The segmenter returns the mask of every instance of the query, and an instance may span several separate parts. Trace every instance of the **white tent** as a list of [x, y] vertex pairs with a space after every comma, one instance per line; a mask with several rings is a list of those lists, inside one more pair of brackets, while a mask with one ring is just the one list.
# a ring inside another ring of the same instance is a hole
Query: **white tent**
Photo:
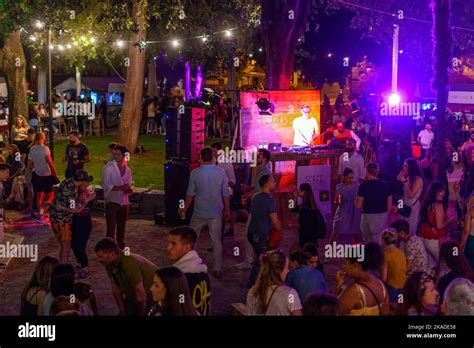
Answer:
[[[54, 87], [55, 92], [60, 95], [64, 93], [65, 91], [74, 90], [75, 92], [76, 88], [76, 79], [72, 77], [71, 77]], [[89, 89], [88, 87], [83, 84], [81, 84], [81, 89]]]

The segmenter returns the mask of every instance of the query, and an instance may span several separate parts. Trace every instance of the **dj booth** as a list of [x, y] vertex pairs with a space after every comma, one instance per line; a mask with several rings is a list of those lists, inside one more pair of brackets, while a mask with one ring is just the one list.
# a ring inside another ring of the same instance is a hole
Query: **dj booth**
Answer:
[[325, 178], [329, 191], [321, 198], [321, 193], [316, 194], [322, 185], [318, 185], [320, 179], [316, 179], [311, 182], [317, 204], [325, 202], [330, 205], [330, 210], [326, 208], [326, 222], [330, 224], [330, 220], [335, 210], [334, 200], [335, 194], [335, 188], [338, 182], [338, 166], [339, 158], [346, 151], [341, 149], [330, 149], [326, 146], [314, 146], [312, 147], [282, 147], [280, 151], [276, 152], [272, 151], [271, 162], [272, 170], [276, 183], [276, 188], [274, 193], [274, 197], [277, 202], [278, 208], [278, 215], [281, 219], [284, 225], [291, 227], [296, 226], [296, 215], [291, 212], [289, 208], [290, 200], [294, 200], [294, 193], [298, 186], [298, 182], [306, 182], [313, 178], [308, 178], [308, 174], [304, 174], [306, 178], [298, 177], [299, 168], [304, 167], [311, 170], [316, 170], [323, 165], [330, 166], [330, 170], [325, 173], [330, 176]]

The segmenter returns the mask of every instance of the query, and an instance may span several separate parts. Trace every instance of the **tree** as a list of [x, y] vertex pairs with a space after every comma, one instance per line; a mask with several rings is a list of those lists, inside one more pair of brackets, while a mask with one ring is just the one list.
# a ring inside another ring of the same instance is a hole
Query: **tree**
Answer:
[[119, 138], [121, 143], [127, 147], [130, 151], [134, 151], [137, 145], [141, 115], [141, 108], [145, 68], [145, 45], [139, 43], [144, 43], [146, 39], [146, 24], [147, 16], [146, 12], [148, 4], [148, 0], [134, 0], [133, 7], [133, 18], [135, 30], [130, 33], [130, 42], [128, 50], [128, 57], [130, 65], [127, 72], [124, 101], [122, 111], [122, 115], [119, 128]]
[[446, 115], [447, 99], [448, 77], [448, 69], [450, 64], [453, 41], [449, 25], [450, 15], [450, 0], [432, 0], [431, 5], [433, 17], [433, 27], [432, 31], [433, 49], [433, 69], [434, 73], [433, 80], [433, 87], [437, 95], [437, 109], [436, 113], [438, 125], [438, 145], [439, 163], [441, 176], [444, 180], [446, 157], [450, 155], [445, 153], [443, 143], [446, 136]]
[[26, 84], [26, 62], [24, 53], [20, 38], [21, 34], [18, 30], [7, 35], [3, 46], [0, 50], [0, 70], [5, 74], [8, 88], [8, 93], [10, 105], [12, 106], [11, 113], [12, 116], [22, 115], [28, 118], [28, 112], [27, 97], [26, 93], [27, 89]]
[[[430, 8], [430, 0], [390, 0], [386, 1], [372, 0], [345, 0], [343, 3], [337, 0], [331, 0], [329, 4], [329, 10], [337, 10], [343, 7], [355, 13], [351, 23], [353, 28], [363, 30], [363, 37], [372, 39], [381, 44], [391, 46], [394, 23], [400, 26], [399, 46], [403, 51], [403, 55], [409, 60], [421, 88], [427, 94], [432, 87], [429, 82], [433, 75], [431, 55], [433, 43], [431, 39], [432, 15]], [[454, 48], [462, 50], [472, 50], [474, 46], [474, 40], [472, 40], [472, 24], [474, 20], [474, 1], [456, 1], [452, 3], [451, 16], [451, 29], [454, 33], [453, 38]]]
[[293, 70], [294, 58], [298, 40], [303, 35], [311, 13], [312, 2], [309, 0], [261, 0], [262, 12], [262, 34], [265, 45], [266, 57], [265, 89], [289, 89], [290, 87]]
[[29, 6], [27, 2], [22, 0], [18, 1], [11, 0], [7, 0], [0, 3], [0, 11], [2, 14], [0, 17], [0, 36], [2, 43], [0, 50], [0, 72], [5, 75], [9, 94], [10, 114], [14, 116], [21, 115], [28, 117], [28, 110], [26, 92], [26, 62], [21, 40], [21, 25], [28, 19]]

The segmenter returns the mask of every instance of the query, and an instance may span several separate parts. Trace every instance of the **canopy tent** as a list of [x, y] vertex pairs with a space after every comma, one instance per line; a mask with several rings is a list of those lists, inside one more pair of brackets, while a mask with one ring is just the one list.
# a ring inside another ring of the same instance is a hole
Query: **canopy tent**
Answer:
[[450, 90], [448, 94], [448, 106], [451, 111], [456, 112], [464, 112], [462, 111], [470, 112], [474, 111], [474, 84], [450, 84]]
[[[117, 92], [123, 92], [125, 83], [121, 78], [115, 77], [81, 77], [81, 89], [84, 90], [94, 90], [94, 91], [110, 93]], [[75, 90], [76, 88], [76, 78], [71, 77], [54, 87], [57, 94], [61, 94], [66, 91]]]

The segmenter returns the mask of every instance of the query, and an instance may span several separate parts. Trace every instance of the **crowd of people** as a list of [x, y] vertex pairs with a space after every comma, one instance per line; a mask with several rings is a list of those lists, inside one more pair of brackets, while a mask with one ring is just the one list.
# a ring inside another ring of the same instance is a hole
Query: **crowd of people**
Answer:
[[[201, 165], [191, 173], [184, 203], [177, 212], [184, 219], [189, 208], [193, 210], [189, 225], [169, 230], [167, 250], [169, 266], [160, 268], [143, 256], [130, 252], [126, 242], [126, 227], [130, 203], [129, 197], [133, 192], [131, 171], [127, 164], [128, 149], [116, 142], [109, 145], [110, 155], [104, 166], [101, 179], [105, 206], [106, 232], [94, 249], [96, 260], [104, 266], [119, 315], [155, 316], [212, 315], [211, 279], [223, 279], [223, 238], [237, 238], [234, 229], [238, 217], [245, 219], [244, 235], [245, 259], [234, 267], [249, 270], [245, 311], [246, 315], [474, 315], [474, 194], [474, 133], [464, 142], [450, 138], [443, 143], [446, 153], [455, 153], [444, 166], [439, 166], [434, 133], [428, 121], [416, 138], [422, 150], [420, 156], [406, 158], [396, 179], [404, 192], [400, 197], [388, 183], [380, 179], [380, 165], [360, 154], [369, 134], [356, 124], [361, 120], [352, 120], [350, 125], [340, 120], [330, 132], [336, 141], [343, 142], [345, 149], [338, 161], [339, 181], [334, 199], [335, 211], [333, 222], [325, 221], [309, 184], [301, 184], [294, 193], [295, 206], [288, 209], [297, 216], [298, 227], [293, 234], [294, 244], [286, 252], [279, 248], [284, 234], [293, 232], [283, 228], [278, 203], [273, 194], [278, 183], [271, 170], [272, 154], [266, 149], [258, 149], [256, 168], [252, 170], [249, 163], [228, 163], [217, 160], [224, 144], [217, 142], [200, 150]], [[98, 315], [97, 299], [87, 279], [91, 276], [86, 248], [92, 228], [91, 204], [97, 198], [91, 177], [84, 169], [91, 158], [88, 148], [81, 141], [78, 131], [71, 131], [63, 160], [67, 163], [64, 180], [60, 181], [43, 134], [19, 115], [14, 121], [7, 158], [0, 162], [0, 209], [5, 220], [4, 208], [17, 201], [38, 224], [49, 225], [58, 243], [58, 257], [45, 256], [37, 262], [33, 275], [21, 293], [21, 315]], [[144, 104], [144, 114], [163, 127], [164, 106], [182, 104], [180, 99], [148, 98]], [[208, 229], [211, 241], [212, 262], [209, 269], [194, 247], [204, 228]], [[346, 244], [363, 250], [362, 257], [344, 254], [340, 263], [335, 260], [340, 257], [321, 252], [334, 243]], [[71, 262], [71, 249], [78, 264], [75, 268]], [[445, 176], [438, 171], [445, 167]], [[77, 300], [69, 302], [71, 294]], [[327, 271], [339, 267], [337, 272]]]
[[[404, 196], [397, 201], [386, 182], [378, 179], [379, 166], [372, 162], [365, 164], [363, 158], [357, 153], [355, 140], [347, 139], [347, 151], [340, 156], [339, 169], [341, 183], [336, 186], [336, 210], [330, 235], [326, 233], [326, 223], [315, 201], [311, 187], [303, 183], [295, 193], [296, 206], [292, 210], [298, 217], [297, 243], [287, 253], [279, 248], [283, 230], [274, 196], [275, 182], [269, 166], [272, 154], [266, 149], [259, 149], [254, 180], [249, 169], [242, 164], [217, 163], [217, 153], [223, 146], [219, 142], [201, 150], [201, 166], [191, 173], [184, 206], [177, 212], [183, 217], [189, 208], [194, 205], [190, 225], [169, 230], [167, 250], [169, 267], [160, 268], [142, 256], [128, 252], [125, 236], [131, 173], [126, 163], [126, 148], [112, 143], [110, 161], [105, 165], [102, 179], [106, 208], [107, 233], [94, 247], [96, 259], [104, 265], [120, 315], [211, 315], [211, 279], [223, 278], [223, 238], [235, 238], [232, 224], [225, 232], [226, 222], [240, 215], [248, 220], [245, 226], [245, 261], [235, 267], [250, 270], [245, 313], [251, 315], [451, 315], [474, 314], [474, 292], [472, 215], [474, 210], [470, 194], [459, 210], [466, 221], [461, 232], [456, 209], [448, 201], [459, 202], [457, 194], [451, 197], [447, 186], [439, 181], [426, 179], [420, 161], [408, 157], [398, 177], [404, 189]], [[91, 228], [89, 211], [83, 211], [96, 196], [89, 186], [92, 179], [82, 168], [88, 157], [87, 150], [81, 151], [74, 133], [69, 138], [80, 160], [59, 185], [51, 205], [50, 219], [53, 232], [60, 243], [59, 259], [47, 256], [39, 261], [31, 280], [21, 294], [21, 315], [97, 315], [96, 299], [91, 289], [87, 294], [81, 282], [90, 276], [85, 248]], [[327, 270], [337, 257], [319, 252], [328, 238], [329, 244], [347, 241], [364, 249], [363, 257], [344, 255], [340, 270], [330, 275]], [[194, 247], [204, 226], [208, 228], [212, 244], [212, 266], [208, 269]], [[55, 171], [48, 164], [47, 150], [30, 150], [29, 161], [34, 166], [35, 151], [43, 155], [45, 174], [55, 176]], [[68, 262], [71, 247], [79, 264], [79, 271]], [[77, 304], [67, 304], [64, 297], [75, 293]], [[42, 147], [42, 134], [35, 134], [37, 146]], [[38, 190], [38, 182], [33, 193], [48, 193], [49, 189]], [[456, 193], [463, 183], [458, 181], [453, 189]], [[327, 286], [335, 278], [335, 288]], [[44, 181], [39, 180], [39, 187], [47, 186]]]

